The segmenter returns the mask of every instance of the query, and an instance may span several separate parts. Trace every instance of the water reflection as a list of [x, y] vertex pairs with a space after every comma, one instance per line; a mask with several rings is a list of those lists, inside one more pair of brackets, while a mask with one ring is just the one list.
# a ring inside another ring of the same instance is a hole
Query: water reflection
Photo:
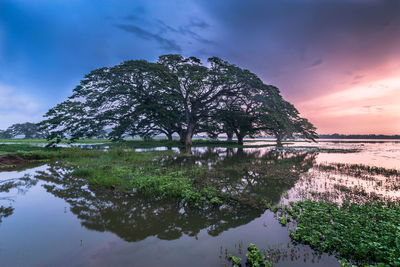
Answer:
[[14, 201], [13, 197], [8, 194], [11, 192], [15, 192], [19, 194], [23, 194], [29, 190], [33, 186], [37, 184], [38, 179], [33, 179], [28, 176], [24, 176], [21, 178], [16, 178], [0, 179], [0, 223], [2, 223], [3, 219], [12, 215], [14, 211], [14, 207], [12, 205]]
[[232, 201], [231, 205], [204, 207], [200, 209], [194, 209], [180, 203], [163, 201], [145, 198], [133, 193], [129, 194], [97, 189], [87, 186], [85, 180], [70, 175], [71, 170], [60, 164], [51, 164], [47, 170], [39, 172], [35, 177], [47, 182], [44, 186], [48, 192], [66, 201], [70, 204], [72, 212], [81, 220], [81, 224], [89, 229], [102, 232], [109, 231], [130, 242], [142, 240], [150, 236], [156, 236], [160, 239], [167, 240], [179, 239], [182, 235], [197, 236], [203, 228], [212, 236], [216, 236], [225, 231], [248, 223], [263, 214], [266, 208], [260, 203], [278, 203], [283, 193], [290, 189], [299, 178], [301, 173], [306, 172], [313, 164], [315, 155], [304, 153], [285, 154], [279, 153], [268, 153], [261, 155], [259, 151], [247, 152], [235, 149], [209, 149], [202, 153], [194, 151], [192, 155], [183, 154], [166, 157], [160, 164], [181, 168], [188, 168], [194, 165], [205, 166], [209, 169], [206, 175], [196, 178], [196, 182], [209, 183], [232, 196]]
[[188, 168], [194, 165], [202, 166], [206, 166], [209, 170], [204, 177], [198, 177], [198, 182], [210, 184], [222, 191], [230, 195], [230, 197], [254, 208], [258, 208], [262, 207], [261, 203], [267, 202], [273, 205], [278, 203], [284, 193], [295, 185], [296, 181], [314, 165], [317, 154], [316, 152], [309, 153], [302, 151], [288, 153], [262, 150], [261, 149], [247, 150], [230, 148], [226, 149], [220, 148], [205, 148], [202, 150], [195, 150], [191, 156], [184, 156], [171, 158], [165, 164], [170, 165], [178, 165], [182, 168]]
[[246, 209], [233, 209], [229, 207], [223, 207], [219, 208], [211, 207], [199, 210], [194, 210], [175, 203], [149, 199], [137, 195], [133, 196], [117, 192], [93, 189], [85, 185], [84, 181], [70, 175], [64, 167], [57, 165], [51, 165], [48, 171], [41, 173], [35, 177], [52, 183], [44, 185], [48, 192], [68, 202], [71, 206], [71, 211], [82, 221], [82, 225], [89, 229], [99, 231], [110, 231], [127, 241], [139, 241], [151, 236], [156, 236], [161, 239], [168, 240], [177, 239], [183, 235], [196, 236], [203, 229], [207, 229], [210, 235], [217, 235], [223, 231], [246, 223], [261, 215], [263, 211], [250, 211]]

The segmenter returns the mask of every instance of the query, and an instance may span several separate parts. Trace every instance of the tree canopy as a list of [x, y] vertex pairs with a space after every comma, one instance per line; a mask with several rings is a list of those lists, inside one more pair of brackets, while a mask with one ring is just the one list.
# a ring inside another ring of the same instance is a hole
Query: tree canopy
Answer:
[[202, 64], [200, 60], [194, 57], [186, 58], [180, 55], [170, 54], [160, 56], [158, 61], [154, 63], [143, 60], [130, 60], [115, 66], [97, 69], [89, 73], [74, 90], [69, 98], [48, 111], [45, 115], [46, 119], [41, 124], [43, 129], [49, 132], [48, 139], [69, 138], [73, 140], [80, 138], [88, 138], [102, 134], [107, 130], [108, 138], [117, 140], [127, 136], [140, 136], [146, 139], [158, 134], [164, 134], [171, 140], [174, 133], [178, 134], [182, 143], [191, 146], [193, 134], [206, 133], [212, 138], [225, 133], [230, 139], [235, 135], [241, 145], [244, 137], [268, 134], [276, 136], [280, 145], [283, 138], [296, 135], [312, 140], [316, 139], [315, 127], [305, 119], [300, 117], [296, 107], [283, 99], [277, 87], [264, 84], [255, 74], [216, 57], [209, 58], [206, 64]]
[[24, 136], [25, 140], [26, 139], [45, 138], [46, 137], [45, 133], [41, 130], [39, 125], [34, 123], [27, 122], [25, 123], [21, 123], [15, 124], [9, 127], [5, 130], [0, 130], [0, 137], [1, 139], [5, 139], [14, 138], [18, 136]]

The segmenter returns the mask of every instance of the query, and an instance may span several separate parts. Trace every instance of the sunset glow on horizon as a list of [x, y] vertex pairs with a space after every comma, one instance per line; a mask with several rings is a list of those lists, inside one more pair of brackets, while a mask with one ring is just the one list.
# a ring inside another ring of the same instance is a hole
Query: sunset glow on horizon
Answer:
[[390, 78], [369, 82], [345, 89], [344, 90], [298, 103], [298, 107], [304, 116], [310, 119], [317, 127], [320, 133], [331, 133], [352, 134], [356, 133], [369, 134], [395, 134], [400, 132], [400, 75]]

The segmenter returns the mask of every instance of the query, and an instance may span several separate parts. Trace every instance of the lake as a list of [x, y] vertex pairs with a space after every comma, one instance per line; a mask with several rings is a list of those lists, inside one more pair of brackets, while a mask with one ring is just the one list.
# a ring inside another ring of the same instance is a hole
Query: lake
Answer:
[[[308, 199], [333, 201], [340, 203], [346, 199], [357, 202], [372, 200], [400, 200], [400, 175], [386, 172], [382, 168], [400, 170], [400, 140], [322, 140], [318, 143], [294, 142], [279, 152], [272, 147], [260, 147], [243, 149], [198, 147], [192, 149], [192, 155], [174, 158], [165, 163], [185, 168], [193, 165], [206, 166], [214, 172], [206, 181], [237, 194], [245, 205], [235, 207], [223, 205], [217, 208], [194, 209], [179, 203], [148, 199], [133, 192], [125, 194], [88, 187], [84, 180], [71, 175], [72, 169], [59, 162], [52, 162], [24, 170], [0, 172], [0, 254], [1, 266], [232, 266], [225, 258], [230, 253], [244, 258], [248, 244], [253, 243], [264, 250], [275, 266], [340, 266], [334, 255], [316, 253], [308, 246], [295, 244], [290, 240], [288, 226], [281, 226], [275, 214], [259, 205], [263, 200], [275, 206], [298, 200]], [[257, 141], [248, 144], [265, 144], [269, 142]], [[377, 166], [373, 170], [365, 166]]]

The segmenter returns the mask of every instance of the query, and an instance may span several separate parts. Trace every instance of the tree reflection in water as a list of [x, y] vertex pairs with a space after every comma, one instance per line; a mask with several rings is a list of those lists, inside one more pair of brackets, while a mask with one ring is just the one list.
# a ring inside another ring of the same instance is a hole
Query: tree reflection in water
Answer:
[[[13, 214], [15, 208], [11, 206], [14, 201], [12, 197], [7, 196], [8, 192], [16, 190], [20, 195], [28, 191], [32, 186], [36, 185], [38, 181], [37, 179], [33, 179], [28, 176], [25, 176], [21, 178], [12, 178], [8, 179], [0, 180], [0, 192], [2, 195], [0, 198], [1, 203], [0, 208], [0, 223], [2, 223], [3, 219]], [[8, 202], [7, 206], [3, 205], [3, 202]]]
[[127, 241], [139, 241], [151, 236], [156, 236], [161, 239], [168, 240], [177, 239], [183, 235], [196, 236], [203, 229], [213, 236], [217, 236], [222, 232], [248, 223], [263, 214], [265, 210], [265, 205], [254, 206], [261, 201], [267, 201], [271, 203], [277, 203], [283, 193], [290, 189], [299, 178], [300, 174], [307, 171], [313, 165], [315, 154], [298, 153], [294, 154], [286, 154], [270, 152], [262, 155], [260, 151], [246, 152], [242, 150], [226, 149], [209, 149], [204, 152], [195, 152], [191, 155], [179, 155], [166, 158], [160, 164], [182, 168], [189, 168], [195, 165], [207, 166], [208, 171], [196, 179], [196, 183], [208, 183], [231, 195], [233, 205], [212, 206], [196, 209], [179, 203], [145, 198], [135, 193], [129, 194], [93, 188], [87, 185], [85, 180], [72, 176], [69, 169], [59, 164], [50, 165], [49, 170], [37, 173], [36, 178], [47, 182], [44, 186], [47, 191], [54, 195], [67, 201], [71, 206], [71, 210], [82, 221], [82, 225], [89, 229], [99, 231], [110, 231]]

